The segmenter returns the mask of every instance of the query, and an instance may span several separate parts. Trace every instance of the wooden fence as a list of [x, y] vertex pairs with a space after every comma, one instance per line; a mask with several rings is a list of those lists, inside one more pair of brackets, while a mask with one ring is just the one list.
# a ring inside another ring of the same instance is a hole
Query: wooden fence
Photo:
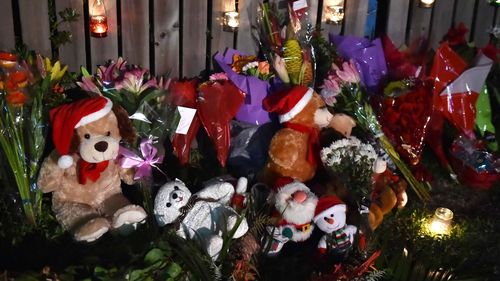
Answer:
[[[60, 27], [73, 33], [72, 43], [62, 46], [59, 51], [61, 60], [74, 71], [81, 65], [91, 69], [107, 60], [123, 56], [131, 63], [149, 67], [153, 73], [162, 74], [169, 72], [173, 77], [192, 76], [199, 74], [200, 70], [210, 68], [211, 56], [217, 51], [224, 51], [226, 47], [233, 47], [248, 54], [256, 54], [257, 46], [251, 32], [251, 23], [255, 20], [256, 0], [105, 0], [109, 26], [108, 36], [104, 38], [94, 38], [89, 36], [88, 23], [88, 7], [94, 0], [0, 0], [0, 49], [9, 50], [15, 47], [16, 41], [27, 44], [29, 48], [36, 50], [45, 55], [50, 55], [52, 50], [50, 40], [49, 13], [62, 10], [68, 7], [74, 8], [81, 15], [77, 21]], [[398, 46], [407, 43], [420, 36], [428, 37], [431, 45], [435, 47], [451, 25], [462, 22], [470, 29], [468, 40], [474, 40], [479, 47], [485, 45], [489, 41], [488, 29], [500, 23], [498, 8], [489, 5], [486, 0], [437, 0], [433, 8], [420, 8], [417, 4], [418, 0], [378, 0], [378, 8], [377, 33], [387, 33]], [[345, 19], [342, 25], [337, 26], [326, 24], [323, 19], [323, 10], [331, 0], [308, 0], [311, 20], [326, 33], [331, 32], [339, 34], [364, 36], [369, 0], [345, 0]], [[240, 10], [240, 26], [238, 32], [233, 33], [222, 31], [222, 12], [236, 9]], [[50, 2], [55, 4], [55, 9], [49, 12]]]

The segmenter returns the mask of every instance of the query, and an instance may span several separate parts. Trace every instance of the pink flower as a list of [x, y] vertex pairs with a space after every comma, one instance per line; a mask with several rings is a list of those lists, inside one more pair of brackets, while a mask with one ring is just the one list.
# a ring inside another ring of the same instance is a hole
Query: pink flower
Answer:
[[153, 78], [146, 82], [145, 83], [147, 70], [138, 68], [137, 68], [130, 71], [126, 72], [122, 81], [117, 82], [115, 86], [116, 90], [120, 90], [123, 89], [138, 95], [144, 91], [149, 88], [156, 88], [157, 86], [156, 80]]
[[225, 72], [221, 72], [219, 73], [215, 73], [211, 75], [210, 74], [209, 80], [212, 81], [218, 81], [222, 80], [224, 81], [229, 80], [229, 79], [226, 73]]
[[120, 77], [121, 72], [126, 69], [126, 62], [123, 58], [119, 57], [117, 61], [118, 62], [113, 62], [112, 60], [108, 66], [99, 66], [97, 70], [97, 74], [100, 79], [106, 84], [109, 84], [113, 82]]
[[329, 75], [324, 81], [324, 82], [323, 86], [319, 87], [322, 89], [320, 93], [323, 99], [327, 105], [332, 106], [336, 103], [336, 96], [340, 94], [341, 90], [340, 81], [339, 81], [337, 76], [333, 75]]
[[99, 89], [94, 82], [94, 80], [92, 76], [83, 76], [81, 80], [81, 82], [76, 82], [76, 83], [79, 87], [85, 91], [100, 94], [98, 95], [102, 95], [102, 94]]
[[347, 61], [342, 64], [342, 70], [337, 70], [336, 73], [339, 78], [344, 82], [351, 83], [358, 83], [360, 82], [360, 78], [356, 68], [353, 62], [351, 61], [347, 62]]

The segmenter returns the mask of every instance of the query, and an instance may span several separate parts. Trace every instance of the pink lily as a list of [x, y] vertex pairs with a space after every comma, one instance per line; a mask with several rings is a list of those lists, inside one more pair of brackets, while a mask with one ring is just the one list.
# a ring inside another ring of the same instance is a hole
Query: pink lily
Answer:
[[76, 83], [79, 87], [85, 91], [100, 94], [98, 95], [102, 95], [102, 94], [97, 86], [94, 82], [94, 80], [92, 76], [83, 76], [81, 80], [81, 82], [76, 82]]
[[332, 106], [337, 102], [336, 97], [340, 94], [341, 90], [340, 82], [338, 77], [334, 75], [329, 75], [324, 81], [324, 82], [323, 86], [319, 87], [322, 89], [320, 93], [323, 99], [327, 105]]
[[358, 83], [360, 82], [360, 78], [357, 70], [353, 62], [351, 61], [347, 62], [347, 61], [342, 64], [342, 70], [336, 70], [336, 73], [339, 78], [344, 82], [349, 83]]
[[119, 78], [121, 71], [125, 70], [126, 66], [126, 62], [123, 58], [119, 57], [117, 61], [118, 62], [113, 62], [112, 60], [108, 66], [99, 66], [97, 70], [97, 74], [100, 79], [106, 84], [112, 83], [113, 82], [117, 79]]
[[155, 79], [151, 79], [144, 83], [145, 77], [147, 70], [142, 70], [137, 68], [137, 69], [125, 73], [124, 78], [122, 81], [117, 82], [115, 86], [116, 90], [120, 90], [123, 89], [136, 94], [139, 95], [145, 90], [152, 87], [156, 88], [157, 84]]

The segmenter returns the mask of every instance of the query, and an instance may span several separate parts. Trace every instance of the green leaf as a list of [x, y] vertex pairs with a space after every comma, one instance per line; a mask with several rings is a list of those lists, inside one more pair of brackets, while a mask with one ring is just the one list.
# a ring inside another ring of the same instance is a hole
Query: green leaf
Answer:
[[131, 281], [143, 280], [144, 276], [144, 271], [139, 269], [131, 271], [128, 277], [128, 280]]
[[166, 270], [169, 276], [174, 278], [180, 275], [182, 271], [182, 269], [179, 264], [178, 264], [174, 262], [168, 266]]
[[81, 72], [84, 78], [85, 77], [91, 76], [87, 69], [85, 67], [81, 66], [80, 69]]
[[157, 248], [153, 248], [146, 254], [144, 260], [147, 265], [152, 265], [163, 260], [165, 257], [163, 251]]

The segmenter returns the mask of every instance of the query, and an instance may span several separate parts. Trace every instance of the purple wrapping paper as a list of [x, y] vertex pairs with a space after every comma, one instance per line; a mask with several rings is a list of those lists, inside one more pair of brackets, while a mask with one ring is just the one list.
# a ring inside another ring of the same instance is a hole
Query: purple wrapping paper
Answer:
[[243, 92], [245, 93], [245, 102], [240, 108], [235, 118], [240, 121], [256, 125], [261, 125], [270, 122], [269, 113], [262, 108], [262, 100], [268, 95], [270, 88], [270, 82], [261, 80], [254, 76], [248, 76], [239, 74], [232, 70], [231, 66], [234, 54], [242, 55], [239, 51], [232, 49], [227, 49], [224, 55], [218, 52], [214, 57], [215, 60], [222, 69], [227, 75], [230, 80]]
[[371, 92], [377, 91], [382, 81], [387, 77], [387, 67], [381, 41], [379, 38], [371, 41], [369, 39], [352, 36], [342, 36], [333, 34], [329, 34], [329, 41], [334, 44], [339, 54], [346, 59], [353, 60], [359, 72], [362, 84]]

